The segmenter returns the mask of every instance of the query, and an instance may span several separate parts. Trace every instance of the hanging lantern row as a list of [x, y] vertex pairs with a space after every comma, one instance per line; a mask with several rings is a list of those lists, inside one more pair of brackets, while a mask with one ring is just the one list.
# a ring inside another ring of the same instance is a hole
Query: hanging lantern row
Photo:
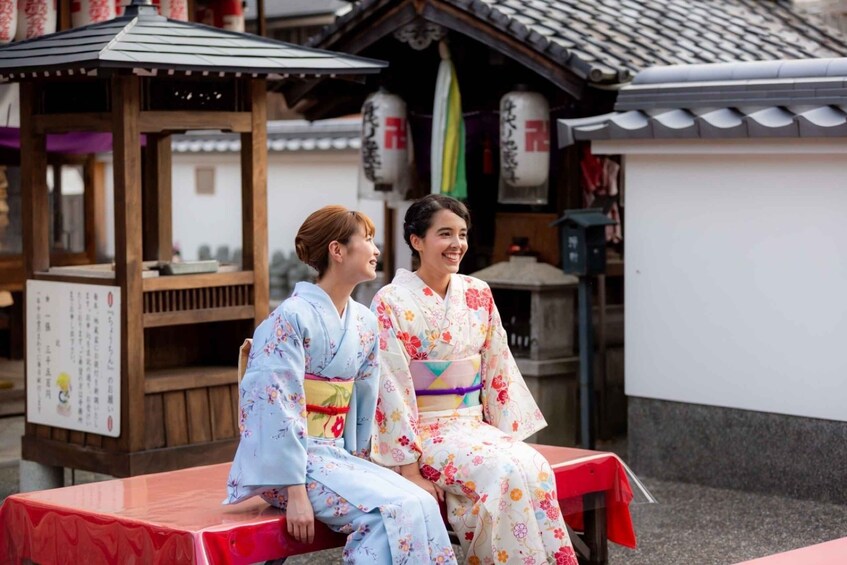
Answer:
[[[57, 0], [0, 0], [0, 44], [29, 39], [56, 32], [57, 28]], [[227, 30], [243, 32], [245, 27], [242, 0], [213, 0], [208, 4], [196, 4], [196, 21]], [[130, 0], [72, 0], [71, 5], [71, 26], [75, 28], [109, 20], [123, 14], [124, 6]], [[188, 0], [152, 0], [161, 15], [173, 20], [188, 21]]]
[[361, 150], [363, 171], [366, 178], [375, 184], [375, 189], [379, 191], [390, 191], [395, 184], [399, 182], [408, 162], [408, 149], [406, 103], [398, 96], [381, 90], [368, 96], [362, 108], [363, 120]]
[[549, 105], [544, 96], [538, 93], [521, 90], [507, 92], [500, 100], [500, 129], [501, 135], [500, 158], [501, 178], [508, 184], [515, 187], [533, 187], [541, 185], [547, 181], [550, 158], [550, 128]]

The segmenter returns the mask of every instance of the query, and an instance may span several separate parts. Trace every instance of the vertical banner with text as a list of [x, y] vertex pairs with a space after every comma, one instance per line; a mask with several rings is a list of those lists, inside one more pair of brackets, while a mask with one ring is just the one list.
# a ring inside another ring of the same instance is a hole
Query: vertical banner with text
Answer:
[[115, 437], [120, 435], [120, 287], [28, 280], [26, 288], [26, 362], [27, 422]]

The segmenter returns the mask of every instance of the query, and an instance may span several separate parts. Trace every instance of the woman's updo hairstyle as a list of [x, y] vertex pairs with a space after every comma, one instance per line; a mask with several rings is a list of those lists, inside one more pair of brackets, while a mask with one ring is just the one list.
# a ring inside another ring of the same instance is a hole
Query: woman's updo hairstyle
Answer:
[[328, 205], [310, 214], [300, 227], [295, 238], [295, 247], [298, 258], [303, 262], [316, 270], [320, 279], [326, 272], [329, 266], [328, 249], [330, 243], [336, 241], [342, 244], [348, 243], [351, 237], [363, 227], [366, 236], [373, 236], [375, 232], [375, 226], [371, 219], [363, 213], [351, 210], [339, 205]]
[[412, 234], [423, 238], [431, 226], [435, 215], [441, 210], [449, 210], [464, 220], [469, 230], [471, 226], [470, 214], [465, 204], [454, 198], [440, 194], [430, 194], [413, 203], [408, 209], [404, 218], [404, 238], [411, 251], [413, 258], [419, 258], [419, 254], [412, 245], [411, 239]]

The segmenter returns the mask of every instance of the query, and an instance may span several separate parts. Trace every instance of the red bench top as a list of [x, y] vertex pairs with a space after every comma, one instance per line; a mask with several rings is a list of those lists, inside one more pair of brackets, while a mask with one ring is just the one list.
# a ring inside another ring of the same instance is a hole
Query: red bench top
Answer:
[[[144, 557], [144, 563], [246, 564], [343, 545], [345, 537], [324, 527], [317, 528], [315, 543], [308, 545], [299, 543], [285, 533], [283, 514], [257, 497], [233, 506], [222, 506], [230, 463], [226, 463], [41, 491], [10, 495], [0, 508], [0, 562], [19, 562], [23, 557], [41, 563], [128, 563], [131, 556]], [[556, 475], [558, 495], [568, 523], [577, 530], [582, 530], [582, 494], [605, 492], [608, 538], [629, 547], [635, 547], [635, 537], [628, 508], [632, 495], [623, 466], [615, 454], [549, 446], [534, 446], [550, 460]]]
[[737, 565], [833, 565], [847, 562], [847, 537], [826, 542], [744, 562]]

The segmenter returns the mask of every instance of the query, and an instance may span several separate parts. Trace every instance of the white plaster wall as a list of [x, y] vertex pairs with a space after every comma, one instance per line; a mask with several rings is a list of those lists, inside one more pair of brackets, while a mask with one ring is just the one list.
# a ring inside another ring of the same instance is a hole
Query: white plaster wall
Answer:
[[[363, 211], [374, 220], [377, 230], [376, 242], [383, 242], [383, 205], [381, 201], [359, 199], [357, 193], [359, 151], [270, 153], [268, 161], [268, 216], [269, 252], [282, 251], [287, 254], [294, 250], [294, 238], [301, 223], [311, 212], [327, 204], [338, 204]], [[174, 153], [173, 158], [173, 237], [186, 260], [196, 259], [200, 245], [210, 245], [213, 255], [219, 246], [228, 245], [231, 251], [241, 247], [240, 163], [238, 153]], [[216, 166], [215, 195], [196, 194], [195, 167], [199, 166]], [[108, 237], [107, 254], [114, 255], [114, 212], [111, 163], [106, 172], [107, 204], [106, 212]]]
[[[844, 145], [830, 153], [810, 151], [807, 145], [799, 155], [791, 149], [805, 143], [794, 141], [745, 153], [741, 144], [708, 154], [709, 146], [676, 152], [655, 152], [642, 148], [626, 156], [626, 298], [626, 394], [633, 396], [836, 420], [847, 422], [847, 193]], [[606, 152], [628, 153], [628, 148], [607, 146]]]

